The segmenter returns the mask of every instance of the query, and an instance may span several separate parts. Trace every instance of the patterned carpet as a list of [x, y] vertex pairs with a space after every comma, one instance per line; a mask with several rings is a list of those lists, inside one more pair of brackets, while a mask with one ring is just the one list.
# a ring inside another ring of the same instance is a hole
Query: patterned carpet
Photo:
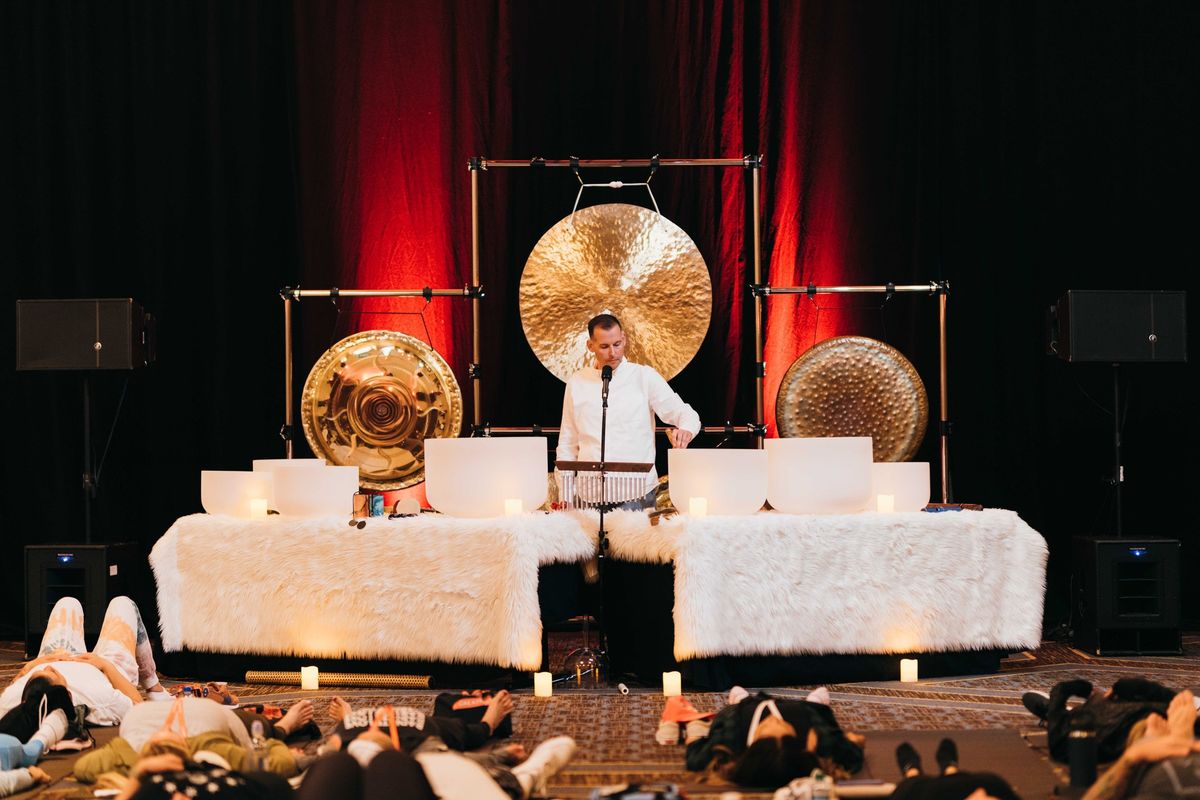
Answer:
[[[1083, 677], [1102, 687], [1125, 675], [1142, 675], [1170, 686], [1200, 691], [1200, 633], [1184, 636], [1185, 653], [1179, 657], [1103, 658], [1092, 656], [1061, 643], [1046, 643], [1036, 651], [1017, 654], [1004, 661], [1000, 674], [922, 680], [915, 685], [892, 682], [830, 684], [832, 706], [844, 727], [867, 734], [902, 731], [997, 730], [1021, 736], [1044, 763], [1044, 736], [1020, 703], [1021, 693], [1033, 689], [1045, 691], [1062, 678]], [[688, 786], [692, 794], [718, 794], [730, 787], [700, 783], [682, 768], [683, 746], [662, 747], [652, 739], [663, 704], [660, 692], [638, 688], [624, 696], [615, 690], [579, 691], [557, 689], [553, 699], [534, 698], [529, 691], [516, 693], [513, 738], [529, 747], [553, 735], [570, 734], [580, 745], [575, 760], [551, 786], [554, 796], [585, 797], [589, 787], [629, 781], [675, 782]], [[349, 689], [302, 692], [293, 687], [230, 684], [244, 702], [268, 702], [284, 705], [306, 697], [315, 700], [320, 727], [332, 727], [325, 700], [338, 693], [357, 705], [388, 701], [430, 710], [435, 692]], [[6, 680], [17, 670], [21, 655], [19, 643], [0, 643], [0, 680]], [[722, 694], [688, 694], [698, 708], [715, 710], [725, 703]], [[869, 763], [881, 777], [891, 768], [891, 751], [874, 753]], [[569, 634], [552, 641], [552, 664], [574, 644]], [[770, 689], [783, 696], [804, 696], [809, 686]], [[1004, 772], [1003, 764], [988, 764], [989, 768]], [[205, 676], [174, 676], [200, 680]]]

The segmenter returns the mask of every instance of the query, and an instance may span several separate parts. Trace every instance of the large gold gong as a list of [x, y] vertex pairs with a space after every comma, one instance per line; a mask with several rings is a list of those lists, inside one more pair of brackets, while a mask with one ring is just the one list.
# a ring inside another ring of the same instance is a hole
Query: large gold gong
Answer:
[[548, 370], [564, 381], [591, 360], [587, 347], [587, 321], [599, 313], [612, 313], [620, 320], [627, 335], [626, 356], [632, 361], [649, 365], [669, 380], [680, 372], [696, 354], [707, 332], [712, 309], [712, 287], [707, 267], [694, 241], [679, 227], [653, 210], [626, 204], [604, 204], [583, 209], [557, 223], [541, 237], [528, 258], [520, 282], [520, 311], [523, 328], [533, 351]]
[[783, 437], [872, 436], [875, 461], [906, 461], [913, 458], [924, 436], [928, 415], [928, 399], [923, 382], [913, 365], [896, 349], [880, 341], [866, 337], [842, 336], [820, 342], [801, 354], [784, 375], [777, 395], [776, 420], [779, 435]]
[[302, 394], [301, 415], [304, 433], [315, 455], [337, 465], [359, 465], [362, 485], [370, 489], [386, 490], [403, 488], [424, 481], [424, 439], [432, 437], [456, 438], [462, 426], [462, 396], [456, 380], [446, 361], [426, 343], [397, 331], [373, 330], [353, 334], [334, 345], [319, 359], [308, 375]]

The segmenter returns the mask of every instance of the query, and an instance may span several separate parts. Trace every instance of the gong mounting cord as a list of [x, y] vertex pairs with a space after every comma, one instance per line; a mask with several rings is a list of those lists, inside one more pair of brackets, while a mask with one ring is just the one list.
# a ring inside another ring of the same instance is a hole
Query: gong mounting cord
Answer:
[[657, 215], [662, 216], [650, 185], [650, 182], [659, 166], [659, 158], [656, 154], [650, 161], [650, 172], [645, 181], [636, 183], [632, 182], [614, 181], [595, 183], [589, 183], [585, 182], [580, 171], [580, 160], [573, 156], [569, 161], [572, 171], [579, 183], [579, 188], [572, 209], [571, 224], [574, 225], [574, 217], [585, 189], [590, 188], [600, 188], [619, 189], [627, 187], [645, 187]]

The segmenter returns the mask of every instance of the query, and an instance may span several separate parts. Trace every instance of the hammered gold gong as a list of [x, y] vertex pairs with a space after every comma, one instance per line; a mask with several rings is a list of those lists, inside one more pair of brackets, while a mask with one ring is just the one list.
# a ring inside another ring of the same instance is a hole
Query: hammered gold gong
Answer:
[[780, 437], [872, 436], [874, 461], [907, 461], [913, 458], [924, 436], [928, 415], [928, 399], [923, 382], [912, 364], [896, 349], [880, 341], [866, 337], [842, 336], [820, 342], [801, 354], [784, 375], [777, 395], [776, 422]]
[[527, 260], [520, 282], [520, 312], [523, 329], [535, 354], [547, 369], [563, 381], [593, 360], [587, 348], [587, 322], [601, 312], [616, 315], [627, 335], [626, 358], [655, 368], [667, 380], [678, 374], [695, 356], [707, 332], [712, 310], [712, 288], [708, 269], [695, 243], [684, 230], [654, 211], [630, 204], [606, 204], [585, 208], [561, 220], [541, 237]]
[[396, 331], [372, 330], [351, 335], [331, 347], [312, 368], [305, 383], [301, 400], [301, 415], [304, 432], [314, 454], [335, 465], [359, 466], [362, 486], [378, 490], [407, 488], [424, 480], [424, 439], [432, 437], [457, 438], [462, 426], [462, 394], [451, 369], [437, 352], [420, 340]]

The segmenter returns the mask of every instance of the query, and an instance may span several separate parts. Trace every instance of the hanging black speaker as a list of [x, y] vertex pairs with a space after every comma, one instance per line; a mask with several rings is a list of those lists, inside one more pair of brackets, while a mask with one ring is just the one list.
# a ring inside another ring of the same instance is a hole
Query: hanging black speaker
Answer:
[[111, 299], [17, 300], [16, 305], [16, 369], [20, 371], [61, 370], [130, 370], [148, 365], [154, 360], [153, 318], [145, 314], [140, 304], [129, 298]]
[[1127, 291], [1069, 290], [1051, 310], [1048, 348], [1052, 354], [1071, 362], [1183, 362], [1187, 360], [1186, 343], [1186, 293], [1182, 291]]

